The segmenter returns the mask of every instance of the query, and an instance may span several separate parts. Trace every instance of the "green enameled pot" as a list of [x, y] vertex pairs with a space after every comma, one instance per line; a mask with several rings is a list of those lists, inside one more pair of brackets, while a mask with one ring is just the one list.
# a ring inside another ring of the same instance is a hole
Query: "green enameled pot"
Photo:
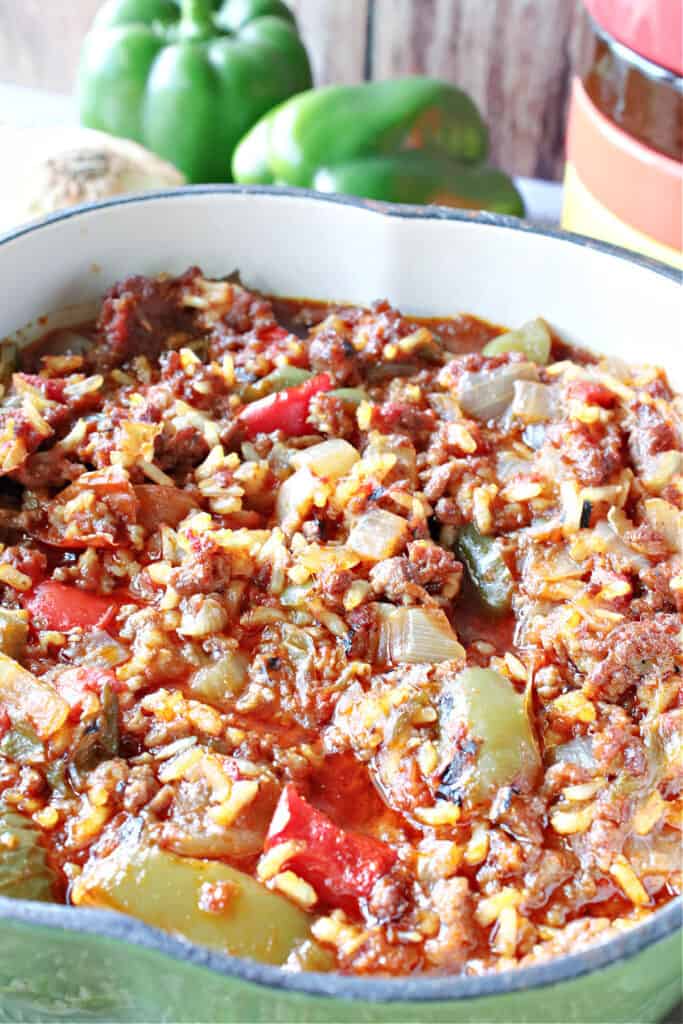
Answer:
[[[664, 364], [674, 385], [683, 390], [683, 349], [680, 342], [682, 299], [679, 277], [669, 269], [604, 244], [558, 232], [540, 231], [512, 218], [421, 207], [391, 207], [291, 190], [210, 186], [127, 198], [65, 212], [0, 238], [0, 337], [15, 332], [26, 342], [51, 325], [75, 323], [113, 281], [133, 273], [176, 272], [198, 263], [208, 275], [222, 276], [237, 267], [251, 286], [275, 293], [364, 303], [385, 296], [409, 314], [440, 315], [464, 311], [512, 326], [542, 314], [567, 338], [626, 359]], [[521, 970], [479, 977], [369, 979], [294, 973], [201, 949], [120, 914], [0, 899], [0, 1021], [345, 1022], [566, 1022], [657, 1022], [681, 999], [681, 902], [679, 898], [635, 928], [578, 953]]]

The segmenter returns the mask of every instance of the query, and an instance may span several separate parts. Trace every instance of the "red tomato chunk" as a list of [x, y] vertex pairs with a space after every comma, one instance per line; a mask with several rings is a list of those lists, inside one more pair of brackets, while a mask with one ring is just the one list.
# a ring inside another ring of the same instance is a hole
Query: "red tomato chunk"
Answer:
[[90, 629], [101, 625], [112, 616], [120, 602], [120, 598], [112, 596], [105, 597], [89, 593], [76, 587], [53, 581], [46, 581], [35, 588], [25, 602], [26, 607], [30, 614], [33, 625], [40, 629], [65, 632], [75, 628]]
[[265, 852], [284, 842], [293, 841], [305, 844], [305, 848], [288, 859], [283, 866], [300, 876], [314, 888], [322, 902], [355, 912], [359, 900], [368, 898], [377, 880], [389, 872], [397, 858], [396, 852], [383, 842], [367, 835], [343, 830], [324, 814], [313, 807], [298, 794], [294, 786], [290, 785], [285, 788], [276, 808], [264, 846]]

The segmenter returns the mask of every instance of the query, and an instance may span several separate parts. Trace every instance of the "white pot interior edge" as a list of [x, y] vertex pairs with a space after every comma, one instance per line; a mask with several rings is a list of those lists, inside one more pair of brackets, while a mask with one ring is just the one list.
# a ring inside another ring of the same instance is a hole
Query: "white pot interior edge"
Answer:
[[367, 303], [385, 297], [405, 312], [429, 316], [466, 312], [512, 327], [534, 316], [543, 314], [566, 339], [631, 361], [663, 364], [676, 387], [683, 388], [683, 291], [675, 281], [628, 261], [567, 240], [478, 222], [386, 216], [363, 207], [317, 201], [306, 196], [218, 193], [182, 193], [93, 209], [43, 226], [0, 245], [0, 276], [9, 284], [0, 307], [0, 338], [30, 324], [20, 337], [28, 341], [51, 326], [79, 322], [112, 282], [135, 273], [179, 272], [196, 263], [209, 275], [221, 276], [239, 268], [245, 283], [261, 290], [286, 295]]

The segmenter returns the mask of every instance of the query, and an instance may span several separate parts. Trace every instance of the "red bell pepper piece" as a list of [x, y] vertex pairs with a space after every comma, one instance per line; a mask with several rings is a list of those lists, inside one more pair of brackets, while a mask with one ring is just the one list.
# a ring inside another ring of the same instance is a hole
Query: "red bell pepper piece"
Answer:
[[614, 392], [598, 381], [582, 380], [577, 380], [570, 383], [567, 393], [570, 398], [574, 398], [587, 404], [600, 406], [604, 408], [609, 408], [613, 406], [617, 397]]
[[257, 333], [259, 340], [267, 342], [276, 342], [288, 337], [290, 332], [276, 324], [272, 324], [258, 329]]
[[8, 714], [4, 707], [0, 706], [0, 741], [11, 728], [12, 724]]
[[324, 903], [357, 913], [359, 900], [368, 898], [377, 880], [389, 871], [397, 859], [397, 853], [385, 843], [370, 836], [344, 830], [300, 796], [293, 785], [288, 785], [284, 790], [276, 807], [264, 845], [265, 852], [282, 843], [293, 840], [304, 845], [302, 849], [288, 858], [281, 869], [290, 869], [310, 884]]
[[327, 373], [321, 373], [296, 386], [289, 388], [256, 401], [245, 407], [239, 415], [239, 420], [247, 437], [252, 440], [258, 433], [270, 433], [276, 430], [281, 430], [288, 436], [301, 436], [310, 432], [307, 421], [311, 399], [318, 393], [331, 390], [333, 386], [332, 380]]
[[91, 629], [103, 625], [107, 618], [113, 616], [121, 601], [120, 597], [112, 595], [105, 597], [90, 593], [77, 587], [54, 581], [47, 581], [38, 585], [23, 602], [37, 628], [62, 632], [78, 627], [85, 629]]

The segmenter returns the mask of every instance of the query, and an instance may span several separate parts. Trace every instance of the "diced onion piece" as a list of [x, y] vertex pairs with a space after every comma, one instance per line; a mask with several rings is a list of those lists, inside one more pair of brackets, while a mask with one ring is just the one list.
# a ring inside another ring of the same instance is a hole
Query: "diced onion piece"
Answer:
[[[680, 836], [667, 829], [653, 833], [649, 832], [646, 836], [633, 835], [626, 841], [625, 852], [628, 859], [638, 876], [654, 881], [654, 876], [660, 876], [662, 885], [667, 877], [681, 871], [681, 855]], [[665, 809], [667, 804], [662, 800], [662, 804]]]
[[660, 492], [673, 480], [675, 476], [683, 471], [683, 453], [674, 449], [656, 453], [648, 457], [648, 466], [641, 475], [645, 487], [652, 492]]
[[228, 620], [228, 615], [224, 605], [210, 595], [197, 600], [197, 607], [190, 607], [183, 611], [178, 631], [182, 636], [202, 638], [221, 631], [226, 627]]
[[514, 351], [523, 353], [527, 358], [538, 364], [545, 365], [549, 359], [551, 347], [551, 336], [546, 322], [541, 317], [524, 324], [521, 328], [507, 332], [495, 338], [484, 347], [483, 354], [487, 356], [494, 356]]
[[672, 551], [679, 552], [683, 549], [683, 513], [672, 504], [660, 498], [653, 498], [645, 501], [645, 509], [647, 518], [652, 527], [665, 538]]
[[228, 652], [217, 660], [200, 668], [190, 677], [189, 686], [192, 693], [209, 702], [219, 704], [223, 701], [238, 696], [245, 687], [248, 676], [248, 665], [246, 657], [238, 652]]
[[477, 372], [465, 372], [459, 379], [457, 398], [464, 413], [478, 420], [486, 421], [500, 416], [509, 406], [513, 398], [515, 380], [534, 380], [538, 377], [536, 368], [531, 362], [517, 362], [500, 366], [493, 370], [485, 370]]
[[459, 404], [451, 394], [439, 392], [435, 392], [428, 396], [429, 404], [436, 413], [440, 420], [448, 422], [455, 422], [461, 419], [461, 410]]
[[444, 612], [439, 609], [411, 608], [397, 608], [387, 615], [382, 625], [387, 635], [386, 649], [390, 660], [395, 663], [419, 664], [424, 663], [437, 663], [449, 660], [465, 661], [465, 650], [459, 642]]
[[361, 516], [354, 526], [348, 538], [347, 546], [362, 558], [368, 561], [378, 562], [396, 554], [404, 544], [408, 531], [408, 524], [403, 518], [387, 511], [374, 509]]
[[285, 530], [296, 529], [312, 509], [317, 491], [320, 486], [320, 482], [310, 471], [308, 467], [304, 466], [299, 469], [281, 485], [278, 495], [276, 508], [279, 523]]
[[562, 508], [563, 530], [565, 535], [575, 534], [582, 526], [582, 518], [586, 504], [593, 509], [599, 505], [610, 507], [623, 508], [629, 492], [630, 480], [623, 479], [618, 483], [601, 486], [579, 488], [576, 480], [563, 480], [560, 486], [560, 493]]
[[595, 770], [596, 763], [592, 747], [592, 738], [588, 736], [579, 736], [552, 749], [552, 756], [555, 763], [562, 762], [572, 763], [591, 772]]
[[576, 561], [580, 561], [592, 554], [600, 554], [609, 553], [616, 562], [619, 568], [627, 567], [639, 571], [647, 569], [650, 564], [646, 558], [624, 542], [612, 526], [619, 521], [613, 514], [609, 521], [601, 520], [593, 530], [585, 530], [575, 536], [571, 541], [570, 550], [571, 557]]
[[292, 459], [292, 465], [297, 469], [307, 467], [317, 476], [322, 478], [336, 480], [345, 475], [360, 458], [358, 451], [347, 441], [339, 438], [335, 438], [315, 445], [309, 448], [297, 452]]
[[285, 588], [280, 595], [280, 602], [283, 607], [288, 607], [295, 608], [301, 606], [305, 606], [313, 585], [311, 581], [300, 585], [291, 585]]
[[64, 723], [70, 711], [68, 703], [62, 699], [52, 687], [42, 682], [11, 658], [0, 652], [0, 704], [5, 706], [13, 718], [28, 719], [41, 739], [46, 739], [53, 735]]
[[512, 407], [512, 413], [526, 424], [544, 422], [552, 418], [555, 407], [554, 397], [551, 388], [546, 385], [531, 381], [518, 380], [514, 382], [514, 393]]

